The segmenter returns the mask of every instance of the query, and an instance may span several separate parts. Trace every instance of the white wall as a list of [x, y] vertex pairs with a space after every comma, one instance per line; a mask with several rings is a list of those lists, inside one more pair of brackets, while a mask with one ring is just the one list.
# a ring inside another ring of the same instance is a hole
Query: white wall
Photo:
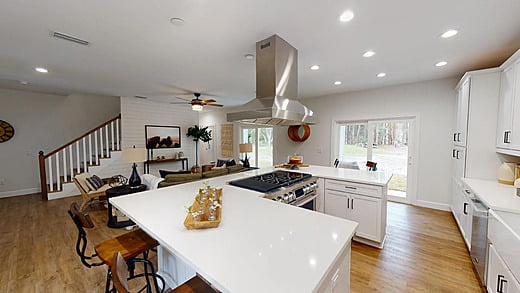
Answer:
[[15, 127], [15, 136], [10, 140], [0, 144], [0, 176], [6, 184], [0, 185], [0, 197], [39, 192], [40, 188], [38, 161], [38, 152], [41, 150], [47, 153], [51, 151], [93, 128], [117, 116], [120, 112], [120, 103], [118, 97], [77, 94], [64, 96], [14, 90], [0, 88], [0, 119], [8, 122]]
[[[184, 152], [185, 157], [189, 160], [189, 168], [195, 164], [195, 144], [192, 138], [186, 136], [187, 129], [192, 126], [199, 124], [199, 117], [198, 113], [185, 106], [176, 105], [131, 97], [121, 97], [122, 133], [122, 148], [128, 148], [133, 146], [145, 148], [145, 125], [154, 125], [177, 126], [181, 126], [181, 148], [173, 148], [161, 150], [154, 150], [154, 156], [164, 156], [167, 158], [171, 158], [180, 151]], [[172, 163], [167, 163], [151, 165], [150, 174], [159, 176], [158, 169], [170, 170], [179, 170], [183, 168], [180, 162], [174, 162]], [[143, 164], [139, 164], [139, 173], [143, 175]], [[127, 173], [121, 173], [127, 177], [131, 174], [129, 168]]]
[[[382, 88], [306, 99], [301, 101], [319, 116], [320, 120], [319, 124], [311, 126], [311, 137], [303, 143], [292, 142], [287, 135], [287, 127], [275, 127], [274, 137], [275, 143], [275, 162], [280, 163], [286, 161], [288, 155], [296, 152], [303, 155], [306, 163], [318, 165], [330, 166], [335, 156], [331, 151], [331, 143], [333, 134], [331, 130], [333, 120], [343, 120], [367, 118], [372, 118], [407, 115], [417, 115], [418, 138], [417, 177], [417, 200], [414, 204], [447, 209], [451, 198], [450, 193], [451, 179], [451, 134], [453, 130], [456, 98], [455, 86], [459, 78], [451, 78]], [[229, 108], [221, 111], [214, 111], [201, 114], [201, 124], [207, 125], [225, 123], [225, 113], [237, 110]]]

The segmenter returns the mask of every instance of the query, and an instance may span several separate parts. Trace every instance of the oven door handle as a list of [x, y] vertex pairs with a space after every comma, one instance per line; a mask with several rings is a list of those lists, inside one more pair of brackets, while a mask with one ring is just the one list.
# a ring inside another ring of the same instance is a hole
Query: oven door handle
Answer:
[[299, 202], [295, 202], [294, 205], [298, 207], [300, 207], [317, 198], [317, 194], [314, 194], [313, 196], [306, 198], [303, 200]]

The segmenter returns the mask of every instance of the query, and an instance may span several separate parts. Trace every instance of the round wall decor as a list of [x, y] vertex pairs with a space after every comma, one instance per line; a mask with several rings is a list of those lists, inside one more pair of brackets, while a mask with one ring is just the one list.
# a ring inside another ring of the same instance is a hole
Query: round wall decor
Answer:
[[310, 127], [307, 125], [298, 125], [296, 126], [289, 126], [288, 131], [288, 135], [290, 139], [296, 142], [302, 142], [306, 140], [310, 135]]
[[5, 142], [11, 139], [14, 135], [14, 127], [8, 123], [2, 120], [0, 120], [0, 143]]

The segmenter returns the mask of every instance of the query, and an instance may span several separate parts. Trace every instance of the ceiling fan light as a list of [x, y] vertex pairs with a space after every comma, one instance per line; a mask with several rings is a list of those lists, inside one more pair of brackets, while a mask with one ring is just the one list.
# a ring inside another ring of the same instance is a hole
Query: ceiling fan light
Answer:
[[203, 106], [198, 104], [193, 104], [192, 106], [192, 110], [195, 111], [201, 111], [203, 110]]

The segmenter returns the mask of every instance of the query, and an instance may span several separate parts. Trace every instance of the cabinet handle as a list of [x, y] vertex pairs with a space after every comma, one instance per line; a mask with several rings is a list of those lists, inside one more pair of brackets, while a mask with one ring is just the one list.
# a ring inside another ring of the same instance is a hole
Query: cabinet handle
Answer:
[[505, 143], [511, 143], [510, 138], [511, 131], [506, 131], [505, 134]]
[[452, 151], [452, 158], [455, 158], [456, 151], [454, 148]]
[[352, 199], [351, 208], [354, 209], [354, 200], [352, 197], [351, 201]]
[[467, 209], [468, 203], [464, 203], [463, 212], [466, 216], [468, 213], [467, 214]]
[[456, 158], [457, 160], [460, 159], [459, 156], [460, 151], [457, 150], [456, 153]]
[[345, 186], [345, 188], [355, 190], [358, 188], [350, 186]]
[[457, 133], [454, 133], [453, 136], [453, 141], [456, 142], [457, 140], [456, 141]]
[[506, 290], [507, 288], [507, 282], [508, 282], [504, 277], [500, 282], [500, 292], [503, 293], [504, 293], [504, 285], [503, 287], [504, 283], [506, 286]]
[[501, 279], [505, 277], [502, 275], [498, 275], [497, 278], [497, 293], [503, 293], [501, 289], [502, 285], [501, 287], [502, 284]]
[[465, 189], [464, 192], [469, 195], [471, 194], [471, 191], [467, 189]]
[[461, 133], [457, 133], [457, 142], [460, 142], [460, 137]]
[[350, 200], [351, 199], [347, 198], [347, 207], [349, 210], [350, 206]]

